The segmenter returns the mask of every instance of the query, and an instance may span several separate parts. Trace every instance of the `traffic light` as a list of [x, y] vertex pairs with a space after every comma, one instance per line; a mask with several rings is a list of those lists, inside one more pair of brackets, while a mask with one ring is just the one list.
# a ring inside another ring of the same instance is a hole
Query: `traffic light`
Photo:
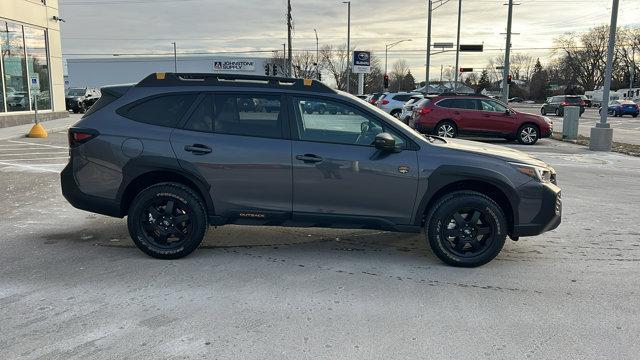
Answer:
[[267, 76], [271, 75], [270, 74], [269, 64], [265, 64], [264, 68], [265, 70], [265, 75]]
[[508, 75], [507, 80], [507, 84], [511, 84], [512, 82], [512, 75]]
[[273, 76], [277, 76], [278, 75], [277, 66], [276, 64], [273, 64]]
[[385, 89], [389, 87], [389, 77], [386, 73], [383, 78], [383, 86]]

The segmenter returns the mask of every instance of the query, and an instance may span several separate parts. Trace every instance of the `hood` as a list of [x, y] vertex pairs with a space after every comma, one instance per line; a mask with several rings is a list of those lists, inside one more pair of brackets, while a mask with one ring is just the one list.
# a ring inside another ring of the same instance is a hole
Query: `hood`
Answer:
[[466, 140], [454, 139], [446, 138], [447, 144], [443, 146], [453, 149], [468, 152], [484, 155], [507, 161], [539, 166], [546, 167], [550, 167], [548, 164], [532, 156], [521, 151], [502, 146]]

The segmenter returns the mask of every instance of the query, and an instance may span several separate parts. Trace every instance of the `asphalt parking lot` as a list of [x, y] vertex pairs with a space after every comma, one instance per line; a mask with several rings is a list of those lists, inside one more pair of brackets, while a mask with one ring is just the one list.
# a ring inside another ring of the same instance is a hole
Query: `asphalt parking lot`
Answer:
[[[636, 145], [640, 145], [640, 117], [636, 118], [628, 115], [621, 117], [608, 116], [607, 120], [614, 130], [613, 139], [618, 142]], [[579, 134], [588, 137], [590, 136], [590, 129], [595, 126], [595, 123], [600, 121], [600, 116], [598, 112], [598, 108], [587, 108], [579, 120]], [[540, 114], [541, 104], [526, 104], [510, 103], [509, 105], [518, 111], [526, 112], [536, 114]], [[554, 122], [554, 131], [562, 132], [562, 128], [563, 118], [551, 114], [546, 115]]]
[[556, 167], [563, 192], [564, 212], [561, 227], [541, 236], [511, 241], [494, 261], [480, 268], [462, 269], [445, 266], [429, 251], [422, 234], [404, 234], [369, 231], [228, 226], [209, 230], [202, 247], [189, 257], [175, 261], [154, 260], [133, 247], [124, 221], [72, 209], [60, 194], [59, 173], [67, 160], [65, 133], [55, 133], [46, 139], [21, 139], [0, 141], [0, 186], [4, 189], [0, 220], [4, 235], [0, 241], [0, 358], [84, 359], [141, 358], [308, 358], [339, 359], [343, 358], [574, 359], [635, 359], [639, 354], [640, 224], [637, 220], [640, 209], [640, 158], [611, 153], [590, 153], [586, 148], [544, 139], [534, 146], [508, 145], [534, 154]]

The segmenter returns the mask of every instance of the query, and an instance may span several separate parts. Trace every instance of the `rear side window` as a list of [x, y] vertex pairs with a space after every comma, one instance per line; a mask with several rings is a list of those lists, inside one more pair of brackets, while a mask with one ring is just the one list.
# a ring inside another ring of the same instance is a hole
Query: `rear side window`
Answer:
[[282, 131], [281, 100], [280, 96], [262, 95], [232, 95], [218, 94], [214, 96], [215, 100], [215, 115], [213, 129], [215, 133], [222, 134], [275, 138], [282, 138]]
[[160, 126], [171, 127], [175, 127], [178, 122], [194, 101], [197, 95], [193, 93], [188, 93], [184, 94], [170, 94], [153, 97], [133, 104], [119, 110], [119, 114], [135, 121]]
[[393, 100], [406, 102], [407, 101], [411, 98], [411, 95], [409, 94], [403, 94], [401, 95], [395, 95], [393, 98]]

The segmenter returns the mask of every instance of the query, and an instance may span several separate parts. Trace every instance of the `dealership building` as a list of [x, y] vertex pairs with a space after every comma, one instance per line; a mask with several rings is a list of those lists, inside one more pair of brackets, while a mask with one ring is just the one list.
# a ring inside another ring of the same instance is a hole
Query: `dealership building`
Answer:
[[34, 120], [34, 113], [37, 107], [40, 119], [44, 120], [69, 116], [65, 109], [63, 67], [62, 62], [58, 5], [58, 0], [0, 0], [0, 127], [28, 124]]
[[226, 73], [256, 75], [271, 75], [282, 76], [282, 65], [277, 66], [274, 74], [273, 58], [228, 57], [224, 56], [207, 55], [205, 56], [179, 56], [175, 59], [171, 56], [154, 56], [126, 57], [117, 56], [106, 58], [95, 58], [67, 59], [68, 87], [82, 87], [97, 88], [111, 84], [136, 83], [150, 74], [156, 72], [174, 72], [177, 67], [177, 72], [206, 73]]

